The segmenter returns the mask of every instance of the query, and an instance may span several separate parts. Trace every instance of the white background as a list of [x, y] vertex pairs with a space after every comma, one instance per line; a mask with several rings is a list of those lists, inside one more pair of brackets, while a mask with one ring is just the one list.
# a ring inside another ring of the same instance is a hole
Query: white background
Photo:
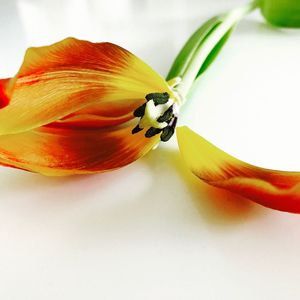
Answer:
[[[128, 299], [162, 300], [237, 299], [300, 299], [300, 216], [269, 210], [243, 199], [207, 186], [191, 175], [180, 159], [175, 139], [152, 152], [144, 158], [123, 169], [105, 174], [64, 178], [51, 178], [0, 167], [0, 300]], [[300, 31], [280, 30], [265, 24], [259, 13], [254, 13], [241, 23], [217, 60], [196, 85], [188, 104], [182, 111], [181, 124], [186, 124], [226, 151], [242, 159], [260, 166], [300, 171], [299, 106]], [[50, 0], [0, 0], [0, 77], [11, 76], [16, 72], [27, 47], [48, 44], [69, 36], [97, 41], [109, 41], [117, 43], [135, 53], [164, 75], [185, 40], [208, 17], [245, 2], [237, 0], [162, 0], [66, 1]]]

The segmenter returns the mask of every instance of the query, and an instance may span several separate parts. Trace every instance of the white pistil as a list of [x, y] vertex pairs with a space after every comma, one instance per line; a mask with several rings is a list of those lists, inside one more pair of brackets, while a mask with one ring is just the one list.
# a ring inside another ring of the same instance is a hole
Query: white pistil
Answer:
[[167, 103], [158, 105], [155, 105], [153, 100], [148, 101], [146, 104], [145, 113], [143, 117], [141, 119], [139, 123], [139, 127], [142, 128], [152, 127], [156, 128], [161, 129], [165, 128], [168, 124], [167, 122], [158, 122], [157, 119], [161, 116], [173, 105], [173, 106], [177, 106], [172, 98], [170, 98]]

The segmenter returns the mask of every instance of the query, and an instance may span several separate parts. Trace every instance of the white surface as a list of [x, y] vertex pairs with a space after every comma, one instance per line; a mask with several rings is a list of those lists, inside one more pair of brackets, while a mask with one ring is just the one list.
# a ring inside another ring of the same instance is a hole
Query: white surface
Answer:
[[[188, 172], [178, 156], [175, 138], [172, 141], [132, 165], [111, 173], [70, 178], [49, 178], [5, 168], [0, 168], [0, 300], [127, 299], [189, 299], [250, 299], [300, 299], [300, 216], [272, 211], [227, 193], [221, 193], [201, 183]], [[188, 125], [227, 151], [247, 161], [266, 167], [300, 170], [299, 104], [300, 31], [281, 31], [264, 24], [257, 13], [241, 23], [219, 58], [200, 80], [188, 105], [182, 113], [181, 123]], [[148, 1], [144, 0], [94, 1], [23, 0], [15, 1], [0, 0], [1, 7], [0, 22], [1, 43], [0, 54], [0, 77], [13, 75], [17, 70], [26, 46], [48, 44], [70, 35], [95, 41], [109, 40], [118, 43], [136, 53], [164, 75], [172, 60], [186, 38], [207, 18], [225, 9], [237, 5], [241, 1], [191, 1]]]

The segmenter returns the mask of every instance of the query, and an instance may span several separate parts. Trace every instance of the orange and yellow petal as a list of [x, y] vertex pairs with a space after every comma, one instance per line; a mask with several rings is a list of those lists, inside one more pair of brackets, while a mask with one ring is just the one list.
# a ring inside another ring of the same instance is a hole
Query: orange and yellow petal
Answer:
[[158, 141], [158, 137], [154, 137], [149, 139], [145, 139], [142, 132], [135, 135], [131, 134], [131, 127], [114, 127], [98, 129], [91, 129], [87, 130], [50, 127], [43, 127], [26, 132], [17, 134], [0, 136], [0, 164], [4, 166], [8, 166], [52, 176], [59, 176], [102, 172], [119, 168], [133, 162], [151, 150]]
[[[116, 45], [109, 43], [93, 43], [69, 38], [50, 46], [31, 48], [27, 50], [23, 63], [16, 77], [8, 81], [0, 81], [0, 100], [4, 107], [0, 111], [0, 134], [3, 135], [23, 132], [69, 117], [73, 118], [74, 114], [81, 115], [81, 110], [95, 111], [95, 118], [104, 118], [106, 123], [111, 116], [115, 117], [115, 108], [118, 107], [117, 119], [114, 123], [123, 122], [123, 117], [127, 119], [128, 114], [141, 104], [146, 94], [153, 92], [170, 92], [167, 83], [154, 71], [150, 67], [128, 51]], [[8, 98], [2, 86], [14, 86]], [[89, 117], [86, 123], [90, 123]]]
[[231, 191], [267, 207], [278, 210], [296, 213], [300, 213], [300, 172], [288, 172], [265, 169], [248, 164], [229, 155], [213, 145], [187, 127], [181, 127], [177, 129], [177, 135], [180, 151], [185, 161], [193, 173], [202, 180], [211, 185]]

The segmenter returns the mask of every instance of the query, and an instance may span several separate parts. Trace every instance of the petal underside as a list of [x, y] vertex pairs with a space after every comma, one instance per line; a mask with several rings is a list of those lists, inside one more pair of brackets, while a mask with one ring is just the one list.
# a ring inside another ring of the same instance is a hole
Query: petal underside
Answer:
[[273, 209], [295, 213], [300, 213], [300, 172], [290, 172], [266, 169], [251, 165], [235, 158], [213, 145], [203, 138], [185, 126], [177, 129], [177, 135], [180, 151], [187, 165], [196, 176], [211, 185], [217, 187], [228, 190], [254, 201], [262, 205]]

